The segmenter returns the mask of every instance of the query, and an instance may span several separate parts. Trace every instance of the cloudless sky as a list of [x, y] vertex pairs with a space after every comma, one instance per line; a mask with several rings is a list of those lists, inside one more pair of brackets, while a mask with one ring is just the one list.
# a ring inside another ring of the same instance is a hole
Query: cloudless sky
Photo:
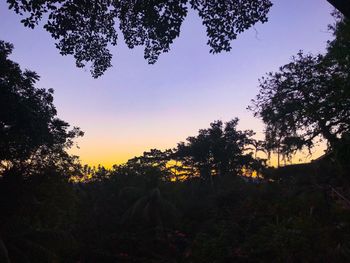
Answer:
[[80, 148], [71, 151], [81, 157], [82, 162], [92, 165], [101, 164], [108, 166], [121, 163], [152, 148], [162, 149], [175, 147], [178, 142], [196, 134], [199, 129], [209, 127], [209, 122], [220, 119], [226, 122], [235, 117], [241, 118], [239, 128], [256, 130], [258, 137], [262, 138], [263, 124], [257, 119], [246, 108], [258, 92], [258, 79], [267, 72], [276, 70], [300, 50], [313, 53], [324, 52], [327, 40], [333, 37], [327, 30], [327, 25], [335, 21], [330, 14], [333, 9], [326, 0], [275, 0], [269, 15], [269, 22], [256, 25], [251, 29], [239, 35], [237, 40], [232, 42], [232, 52], [210, 55], [205, 30], [199, 18], [192, 10], [182, 25], [180, 37], [173, 44], [169, 53], [162, 54], [155, 65], [148, 65], [144, 59], [142, 47], [131, 50], [126, 47], [121, 36], [117, 47], [113, 47], [113, 66], [101, 78], [93, 79], [87, 69], [76, 68], [74, 59], [70, 56], [64, 57], [60, 55], [54, 45], [54, 41], [41, 25], [33, 30], [26, 28], [19, 22], [21, 18], [8, 8], [5, 1], [0, 1], [0, 39], [13, 43], [15, 48], [11, 58], [23, 67], [36, 71], [41, 77], [38, 87], [51, 88], [55, 90], [54, 101], [60, 117], [72, 125], [81, 127], [86, 135], [78, 141]]

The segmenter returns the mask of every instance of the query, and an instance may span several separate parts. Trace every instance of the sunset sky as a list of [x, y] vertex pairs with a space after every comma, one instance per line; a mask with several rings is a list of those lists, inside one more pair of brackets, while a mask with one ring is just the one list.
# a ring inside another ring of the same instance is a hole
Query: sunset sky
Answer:
[[5, 1], [0, 1], [0, 39], [13, 43], [15, 48], [11, 58], [23, 67], [36, 71], [41, 77], [38, 87], [51, 88], [55, 90], [55, 104], [59, 113], [59, 117], [73, 125], [81, 127], [86, 135], [77, 141], [81, 149], [75, 148], [72, 152], [80, 156], [83, 163], [92, 165], [101, 164], [108, 166], [121, 163], [152, 148], [162, 149], [175, 147], [177, 142], [185, 140], [187, 136], [195, 135], [200, 128], [207, 128], [210, 122], [220, 119], [226, 121], [239, 116], [241, 129], [254, 129], [258, 137], [262, 138], [263, 124], [246, 109], [258, 91], [258, 79], [267, 72], [276, 70], [300, 50], [315, 53], [324, 51], [327, 40], [332, 37], [326, 26], [334, 21], [330, 14], [332, 9], [326, 0], [275, 0], [269, 16], [269, 23], [258, 24], [253, 28], [238, 36], [238, 39], [232, 42], [232, 52], [210, 55], [205, 30], [196, 14], [192, 10], [183, 24], [180, 36], [173, 44], [169, 53], [162, 54], [155, 65], [148, 65], [144, 59], [142, 47], [131, 50], [126, 47], [120, 34], [118, 46], [113, 49], [113, 66], [101, 78], [93, 79], [87, 69], [76, 68], [74, 59], [70, 56], [64, 57], [59, 54], [50, 35], [40, 26], [33, 30], [26, 28], [19, 22], [21, 18], [9, 10]]

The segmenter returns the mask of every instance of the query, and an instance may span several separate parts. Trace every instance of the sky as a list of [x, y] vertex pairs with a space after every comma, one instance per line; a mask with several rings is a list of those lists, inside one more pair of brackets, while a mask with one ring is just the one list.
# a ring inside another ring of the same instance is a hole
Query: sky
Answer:
[[[258, 92], [258, 81], [266, 72], [275, 71], [281, 66], [289, 62], [291, 57], [301, 50], [313, 53], [325, 52], [326, 42], [333, 37], [327, 30], [327, 25], [335, 21], [330, 14], [333, 10], [326, 0], [275, 0], [269, 15], [269, 23], [259, 24], [241, 34], [232, 43], [232, 49], [230, 53], [210, 54], [205, 30], [198, 16], [192, 10], [182, 25], [180, 37], [175, 40], [169, 52], [161, 55], [155, 65], [149, 65], [143, 58], [143, 48], [127, 49], [120, 34], [117, 47], [113, 47], [113, 66], [101, 77], [97, 79], [92, 78], [88, 69], [78, 69], [72, 56], [61, 56], [55, 47], [54, 41], [41, 25], [33, 30], [24, 27], [20, 22], [21, 17], [9, 10], [5, 1], [0, 1], [0, 39], [13, 43], [15, 48], [11, 58], [25, 68], [36, 71], [41, 77], [36, 87], [55, 89], [54, 102], [57, 108], [59, 117], [74, 126], [80, 127], [85, 133], [84, 137], [77, 140], [79, 147], [71, 150], [72, 153], [80, 156], [82, 163], [92, 165], [102, 164], [107, 167], [125, 162], [132, 157], [141, 155], [145, 151], [153, 148], [164, 149], [176, 147], [177, 143], [197, 134], [199, 129], [206, 128], [215, 120], [228, 121], [237, 116], [240, 120], [239, 129], [253, 129], [257, 134], [257, 138], [263, 138], [263, 123], [246, 109]], [[318, 148], [312, 157], [316, 157], [322, 153]]]

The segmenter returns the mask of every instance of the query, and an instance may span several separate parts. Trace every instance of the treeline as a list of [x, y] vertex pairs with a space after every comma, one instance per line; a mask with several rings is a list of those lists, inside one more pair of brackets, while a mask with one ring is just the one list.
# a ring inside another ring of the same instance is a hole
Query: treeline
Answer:
[[[74, 144], [74, 138], [84, 135], [80, 130], [59, 119], [53, 101], [53, 90], [36, 89], [35, 84], [39, 78], [35, 72], [21, 70], [19, 65], [9, 59], [14, 46], [0, 40], [0, 262], [225, 262], [348, 262], [350, 258], [350, 203], [346, 197], [349, 193], [350, 123], [350, 22], [338, 16], [336, 25], [330, 27], [336, 38], [328, 43], [327, 53], [316, 55], [300, 53], [277, 72], [268, 74], [260, 82], [260, 91], [250, 108], [266, 125], [266, 137], [264, 141], [256, 141], [252, 130], [241, 131], [237, 129], [238, 119], [227, 122], [216, 121], [173, 149], [162, 151], [154, 149], [130, 160], [125, 164], [107, 169], [101, 166], [94, 168], [80, 165], [78, 157], [66, 153]], [[325, 140], [328, 146], [327, 153], [322, 160], [307, 165], [278, 169], [269, 168], [258, 153], [265, 152], [266, 156], [276, 152], [280, 159], [291, 158], [296, 151], [314, 148], [319, 140]], [[255, 172], [258, 179], [247, 178]]]
[[[238, 119], [237, 118], [224, 124], [220, 121], [212, 122], [209, 129], [201, 129], [197, 136], [188, 137], [186, 142], [180, 142], [176, 148], [163, 151], [156, 149], [144, 152], [142, 156], [136, 157], [131, 159], [122, 165], [115, 165], [112, 170], [137, 170], [138, 168], [151, 167], [157, 168], [165, 179], [173, 181], [184, 180], [194, 177], [199, 177], [204, 180], [211, 181], [214, 175], [223, 176], [252, 175], [252, 173], [261, 172], [264, 166], [265, 160], [252, 157], [259, 151], [263, 151], [263, 149], [254, 147], [259, 143], [253, 138], [254, 132], [250, 130], [243, 131], [237, 130]], [[83, 181], [90, 180], [108, 174], [108, 170], [103, 167], [92, 168], [84, 165], [83, 170]], [[79, 181], [79, 177], [74, 178]]]

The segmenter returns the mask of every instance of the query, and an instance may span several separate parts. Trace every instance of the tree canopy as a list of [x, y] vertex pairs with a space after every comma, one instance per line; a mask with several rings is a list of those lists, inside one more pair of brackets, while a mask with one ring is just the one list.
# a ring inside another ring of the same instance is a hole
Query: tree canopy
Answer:
[[190, 0], [170, 1], [161, 0], [135, 1], [117, 1], [107, 0], [89, 1], [53, 0], [35, 1], [7, 0], [10, 9], [23, 16], [22, 23], [28, 27], [33, 28], [42, 20], [46, 20], [44, 27], [56, 41], [56, 46], [62, 55], [73, 55], [76, 60], [76, 66], [81, 67], [91, 64], [91, 73], [93, 77], [101, 76], [111, 65], [112, 56], [109, 47], [117, 45], [118, 36], [117, 26], [122, 33], [128, 47], [133, 48], [140, 45], [145, 47], [144, 56], [150, 64], [155, 63], [161, 53], [168, 52], [175, 38], [179, 37], [181, 25], [190, 8], [197, 12], [206, 28], [210, 52], [215, 53], [231, 50], [230, 41], [235, 39], [238, 34], [249, 28], [259, 21], [263, 23], [267, 21], [267, 14], [272, 4], [269, 0], [249, 0], [219, 1]]
[[243, 168], [253, 166], [254, 162], [250, 151], [254, 133], [252, 130], [241, 131], [237, 129], [238, 121], [238, 117], [224, 124], [222, 121], [217, 121], [210, 124], [210, 128], [199, 130], [199, 134], [196, 136], [187, 137], [186, 142], [179, 143], [173, 154], [173, 158], [181, 162], [182, 166], [192, 168], [191, 173], [199, 172], [200, 176], [205, 179], [210, 179], [214, 175], [219, 175], [223, 176], [232, 175], [237, 175], [241, 174]]
[[47, 152], [53, 150], [57, 152], [61, 151], [66, 148], [72, 146], [72, 139], [83, 134], [79, 129], [75, 127], [70, 131], [68, 123], [58, 118], [56, 109], [53, 103], [53, 90], [39, 89], [35, 87], [35, 83], [39, 80], [39, 76], [35, 72], [27, 70], [22, 71], [19, 65], [8, 58], [13, 49], [12, 45], [6, 42], [0, 41], [0, 161], [9, 161], [13, 162], [18, 161], [23, 161], [27, 159], [38, 151], [42, 151]]
[[350, 1], [348, 0], [327, 0], [327, 1], [343, 14], [343, 15], [349, 19], [350, 19]]
[[[144, 52], [145, 59], [151, 64], [155, 63], [161, 53], [168, 52], [173, 41], [179, 36], [181, 26], [190, 8], [197, 12], [206, 30], [211, 53], [217, 53], [231, 50], [230, 41], [236, 39], [237, 35], [248, 29], [258, 22], [267, 22], [267, 15], [272, 5], [271, 0], [234, 0], [230, 1], [198, 0], [182, 0], [176, 1], [154, 0], [141, 1], [137, 0], [130, 1], [120, 0], [116, 1], [110, 0], [87, 1], [57, 0], [45, 0], [41, 1], [33, 0], [7, 0], [10, 9], [24, 17], [21, 21], [26, 27], [34, 28], [41, 20], [45, 20], [44, 27], [56, 41], [56, 46], [62, 55], [73, 55], [78, 67], [90, 66], [91, 75], [96, 78], [102, 75], [111, 65], [112, 54], [109, 46], [116, 46], [118, 38], [118, 26], [122, 33], [126, 44], [130, 49], [140, 45], [145, 47]], [[349, 0], [326, 0], [345, 16], [350, 18], [350, 5]]]
[[350, 37], [348, 28], [350, 20], [341, 20], [333, 27], [336, 38], [329, 42], [328, 51], [326, 55], [312, 55], [299, 52], [297, 56], [293, 57], [291, 62], [281, 67], [278, 72], [268, 74], [260, 80], [260, 91], [250, 108], [254, 111], [255, 116], [261, 117], [266, 125], [266, 137], [273, 141], [270, 146], [283, 152], [288, 155], [306, 146], [313, 147], [314, 139], [320, 136], [327, 140], [331, 150], [339, 145], [340, 139], [350, 132], [350, 97], [349, 49]]
[[329, 30], [333, 33], [334, 39], [328, 42], [327, 51], [326, 55], [327, 59], [332, 61], [340, 66], [344, 67], [343, 71], [347, 70], [350, 71], [350, 24], [349, 19], [343, 19], [341, 13], [333, 12], [333, 16], [335, 17], [336, 21], [333, 25], [329, 25]]

